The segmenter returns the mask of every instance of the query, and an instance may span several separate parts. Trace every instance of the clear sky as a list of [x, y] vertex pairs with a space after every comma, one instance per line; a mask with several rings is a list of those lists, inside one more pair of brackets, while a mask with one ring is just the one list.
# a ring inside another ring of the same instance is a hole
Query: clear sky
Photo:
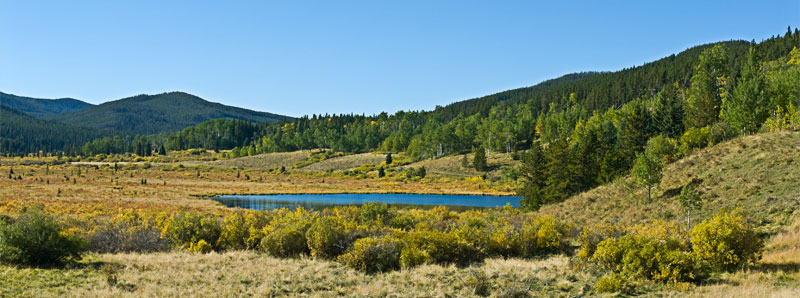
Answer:
[[571, 72], [596, 70], [610, 71], [645, 63], [699, 44], [729, 39], [762, 40], [800, 25], [800, 1], [546, 1], [312, 1], [20, 1], [0, 0], [0, 91], [19, 95], [45, 98], [74, 97], [94, 104], [143, 93], [151, 94], [169, 91], [185, 91], [214, 102], [295, 116], [317, 113], [376, 113], [386, 111], [431, 109], [435, 106], [533, 84]]

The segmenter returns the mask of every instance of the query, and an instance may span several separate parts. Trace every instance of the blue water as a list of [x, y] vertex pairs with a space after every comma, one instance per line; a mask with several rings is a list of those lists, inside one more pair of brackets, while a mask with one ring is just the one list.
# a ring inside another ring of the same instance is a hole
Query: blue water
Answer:
[[513, 207], [518, 207], [521, 197], [507, 196], [461, 195], [399, 194], [287, 194], [283, 195], [223, 195], [211, 197], [225, 206], [259, 210], [269, 210], [283, 208], [294, 209], [301, 206], [311, 210], [318, 210], [335, 206], [352, 205], [359, 205], [369, 202], [375, 202], [384, 203], [401, 207], [431, 207], [441, 205], [454, 209], [466, 209], [500, 207], [509, 204]]

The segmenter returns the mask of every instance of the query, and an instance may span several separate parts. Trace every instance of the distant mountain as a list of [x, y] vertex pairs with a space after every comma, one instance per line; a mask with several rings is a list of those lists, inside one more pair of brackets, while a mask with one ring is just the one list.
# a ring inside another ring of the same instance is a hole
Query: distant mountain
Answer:
[[172, 92], [155, 95], [140, 95], [101, 104], [77, 111], [46, 116], [46, 119], [78, 126], [89, 127], [104, 130], [114, 130], [134, 134], [155, 134], [167, 132], [178, 131], [186, 127], [198, 124], [207, 120], [220, 118], [237, 119], [258, 122], [275, 123], [283, 119], [292, 120], [292, 118], [270, 113], [254, 111], [210, 102], [196, 96], [182, 92]]
[[63, 151], [68, 153], [70, 149], [78, 149], [86, 142], [98, 137], [110, 135], [114, 133], [88, 128], [80, 127], [39, 119], [2, 104], [0, 108], [0, 152], [9, 153], [25, 153], [42, 151], [47, 152]]
[[90, 107], [94, 105], [79, 100], [70, 98], [50, 99], [45, 99], [25, 97], [8, 94], [0, 92], [0, 104], [4, 105], [9, 108], [37, 118], [42, 118], [49, 115], [53, 115], [62, 113], [82, 110]]

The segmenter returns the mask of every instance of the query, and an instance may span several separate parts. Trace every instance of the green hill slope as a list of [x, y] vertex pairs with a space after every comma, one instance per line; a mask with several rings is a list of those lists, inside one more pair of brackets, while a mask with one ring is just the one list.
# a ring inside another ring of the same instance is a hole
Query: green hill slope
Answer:
[[180, 130], [188, 126], [195, 125], [210, 119], [223, 118], [240, 119], [249, 121], [275, 123], [286, 117], [285, 116], [233, 107], [207, 101], [193, 95], [181, 92], [171, 92], [155, 95], [140, 95], [105, 103], [82, 110], [50, 116], [46, 119], [74, 125], [101, 129], [121, 131], [133, 134], [153, 134]]
[[539, 212], [552, 215], [582, 225], [589, 225], [597, 223], [639, 223], [655, 219], [670, 220], [685, 224], [686, 212], [678, 202], [681, 187], [692, 182], [702, 193], [703, 202], [701, 210], [692, 212], [692, 222], [708, 218], [721, 209], [740, 209], [751, 219], [769, 231], [776, 231], [780, 226], [789, 224], [794, 211], [800, 209], [800, 143], [800, 132], [779, 132], [740, 137], [696, 152], [687, 157], [667, 165], [659, 189], [654, 191], [653, 201], [647, 202], [646, 189], [635, 184], [632, 178], [624, 177], [614, 182], [574, 196], [563, 202], [542, 207]]
[[37, 118], [41, 118], [46, 116], [81, 110], [94, 106], [93, 105], [82, 101], [70, 98], [50, 99], [44, 99], [25, 97], [8, 94], [0, 92], [0, 104], [10, 108]]
[[78, 148], [86, 142], [98, 137], [111, 134], [110, 132], [75, 126], [38, 119], [4, 105], [0, 105], [0, 152], [9, 153], [21, 153], [36, 152], [40, 150], [47, 152], [63, 151], [67, 152], [74, 147]]

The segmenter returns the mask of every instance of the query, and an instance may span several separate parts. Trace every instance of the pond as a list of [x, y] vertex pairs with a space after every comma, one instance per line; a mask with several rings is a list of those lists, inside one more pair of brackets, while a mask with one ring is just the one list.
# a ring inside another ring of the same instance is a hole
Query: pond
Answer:
[[518, 207], [521, 197], [509, 196], [463, 195], [401, 194], [284, 194], [280, 195], [221, 195], [210, 198], [226, 206], [258, 210], [269, 210], [283, 208], [294, 209], [301, 206], [306, 209], [313, 210], [318, 210], [335, 206], [354, 205], [361, 205], [368, 202], [386, 203], [393, 206], [402, 207], [429, 208], [442, 205], [454, 210], [464, 210], [480, 208], [502, 207], [509, 203], [512, 207]]

